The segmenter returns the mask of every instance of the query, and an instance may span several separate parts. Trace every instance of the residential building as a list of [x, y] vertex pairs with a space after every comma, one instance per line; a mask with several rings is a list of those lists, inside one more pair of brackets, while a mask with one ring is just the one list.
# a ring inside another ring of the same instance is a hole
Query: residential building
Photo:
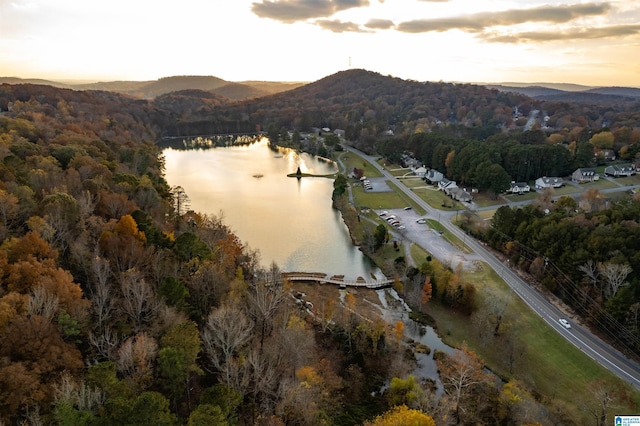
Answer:
[[547, 176], [536, 179], [535, 184], [535, 190], [541, 190], [545, 188], [558, 188], [564, 186], [564, 180], [559, 177], [545, 177]]
[[629, 165], [622, 166], [618, 165], [610, 165], [605, 168], [604, 174], [608, 176], [617, 177], [627, 177], [631, 176], [635, 174], [635, 169], [633, 166]]
[[510, 187], [509, 192], [517, 194], [521, 194], [530, 192], [530, 186], [525, 182], [511, 182], [511, 186]]
[[434, 169], [429, 169], [431, 170], [428, 170], [424, 178], [433, 184], [438, 184], [444, 177], [444, 175], [440, 172]]
[[595, 168], [580, 168], [573, 172], [571, 177], [574, 182], [582, 183], [591, 182], [599, 180], [599, 176]]

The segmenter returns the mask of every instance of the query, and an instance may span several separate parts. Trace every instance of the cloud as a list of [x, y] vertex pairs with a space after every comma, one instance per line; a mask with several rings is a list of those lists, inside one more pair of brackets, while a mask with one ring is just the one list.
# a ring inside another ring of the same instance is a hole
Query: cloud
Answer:
[[360, 7], [369, 6], [370, 0], [263, 0], [259, 2], [252, 3], [251, 9], [253, 13], [262, 18], [268, 18], [286, 23], [290, 23], [315, 18], [328, 17], [340, 11]]
[[630, 36], [640, 34], [640, 25], [615, 25], [606, 27], [592, 28], [582, 28], [563, 31], [545, 32], [525, 32], [513, 34], [500, 34], [492, 33], [479, 36], [483, 39], [490, 42], [518, 44], [516, 43], [541, 42], [577, 40], [588, 40]]
[[479, 32], [493, 26], [509, 26], [532, 22], [565, 23], [586, 16], [594, 16], [606, 14], [611, 8], [609, 3], [586, 3], [560, 6], [544, 6], [527, 9], [514, 9], [497, 12], [484, 12], [457, 17], [447, 18], [423, 19], [408, 21], [398, 24], [397, 29], [402, 32], [413, 33], [436, 32], [442, 32], [450, 30], [461, 30], [467, 32]]
[[351, 22], [345, 22], [338, 20], [317, 20], [313, 22], [324, 29], [334, 32], [338, 33], [347, 32], [366, 32], [358, 24]]
[[373, 19], [368, 21], [365, 25], [367, 28], [376, 29], [389, 29], [394, 27], [394, 23], [390, 20], [384, 19]]

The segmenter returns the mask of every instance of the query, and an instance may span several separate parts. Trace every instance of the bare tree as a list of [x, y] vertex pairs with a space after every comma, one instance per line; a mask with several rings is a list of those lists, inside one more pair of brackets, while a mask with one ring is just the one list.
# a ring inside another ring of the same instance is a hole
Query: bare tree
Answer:
[[105, 358], [114, 361], [117, 359], [117, 349], [120, 343], [120, 338], [109, 326], [105, 326], [97, 333], [89, 333], [89, 342], [95, 349], [99, 358]]
[[260, 348], [262, 349], [265, 337], [270, 333], [272, 326], [272, 319], [285, 299], [286, 295], [283, 286], [281, 272], [277, 265], [273, 263], [270, 269], [260, 271], [257, 280], [251, 284], [247, 296], [249, 303], [251, 312], [260, 328]]
[[463, 409], [461, 406], [462, 399], [472, 391], [475, 387], [488, 382], [490, 379], [483, 369], [483, 364], [480, 358], [474, 353], [464, 348], [460, 350], [456, 350], [454, 354], [442, 360], [437, 361], [441, 379], [445, 392], [452, 403], [452, 410], [458, 425], [460, 421], [460, 413]]
[[599, 265], [599, 269], [600, 273], [608, 285], [605, 290], [605, 297], [607, 298], [614, 297], [620, 288], [628, 286], [630, 282], [626, 281], [628, 275], [632, 272], [632, 268], [627, 264], [615, 264], [608, 262]]
[[29, 315], [39, 315], [45, 318], [49, 321], [52, 321], [57, 311], [59, 300], [56, 295], [48, 291], [41, 285], [34, 287], [29, 295], [27, 305], [27, 311]]
[[223, 382], [228, 385], [232, 385], [232, 370], [234, 367], [230, 362], [233, 357], [237, 354], [238, 349], [247, 343], [252, 338], [253, 325], [242, 310], [233, 305], [223, 305], [217, 309], [212, 310], [207, 319], [202, 338], [205, 352], [213, 366], [221, 373]]
[[126, 375], [138, 390], [145, 389], [152, 381], [153, 366], [158, 350], [158, 346], [154, 338], [142, 332], [125, 340], [118, 350], [118, 357], [116, 364], [118, 371]]
[[96, 325], [98, 329], [102, 328], [110, 319], [115, 307], [114, 297], [109, 279], [111, 275], [111, 271], [109, 261], [96, 255], [92, 260], [91, 267], [93, 278], [93, 285], [91, 288], [92, 299], [92, 304], [96, 318]]
[[134, 323], [136, 330], [142, 329], [143, 324], [150, 322], [161, 305], [161, 301], [156, 295], [152, 287], [146, 281], [137, 270], [133, 269], [122, 274], [121, 279], [121, 288], [122, 298], [120, 306], [123, 311]]
[[67, 372], [63, 372], [58, 383], [54, 384], [55, 398], [55, 404], [65, 403], [80, 410], [87, 411], [95, 411], [104, 404], [105, 396], [103, 392], [97, 388], [91, 388], [83, 381], [77, 381]]
[[603, 295], [603, 290], [602, 286], [598, 284], [599, 282], [599, 270], [598, 263], [590, 259], [585, 264], [578, 266], [578, 270], [582, 272], [589, 281], [592, 287], [597, 288], [599, 292], [599, 296], [602, 297]]

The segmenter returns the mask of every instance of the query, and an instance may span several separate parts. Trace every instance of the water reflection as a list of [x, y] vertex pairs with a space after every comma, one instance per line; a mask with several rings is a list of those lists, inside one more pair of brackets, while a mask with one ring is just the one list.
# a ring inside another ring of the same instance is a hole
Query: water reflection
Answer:
[[382, 277], [379, 269], [374, 267], [351, 242], [348, 232], [338, 211], [331, 207], [332, 179], [318, 177], [297, 179], [287, 177], [287, 173], [294, 173], [299, 166], [302, 173], [321, 174], [335, 173], [337, 169], [334, 163], [320, 161], [312, 156], [285, 149], [274, 151], [268, 148], [268, 140], [264, 139], [251, 145], [203, 150], [183, 150], [167, 149], [163, 151], [166, 159], [166, 178], [170, 186], [183, 186], [191, 201], [191, 208], [198, 212], [217, 215], [222, 212], [224, 220], [238, 236], [252, 248], [260, 251], [262, 264], [267, 267], [273, 260], [285, 271], [325, 272], [331, 274], [344, 274], [346, 279], [356, 279], [359, 275], [368, 279], [373, 275]]

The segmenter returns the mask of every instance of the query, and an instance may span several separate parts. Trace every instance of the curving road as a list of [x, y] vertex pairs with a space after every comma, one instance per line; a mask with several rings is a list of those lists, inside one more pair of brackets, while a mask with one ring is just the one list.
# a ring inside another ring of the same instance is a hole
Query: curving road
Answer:
[[537, 291], [531, 287], [499, 259], [482, 245], [472, 238], [467, 238], [464, 232], [450, 221], [451, 216], [456, 212], [437, 212], [421, 198], [404, 185], [389, 172], [379, 165], [375, 159], [352, 147], [345, 146], [345, 149], [362, 157], [371, 163], [385, 178], [395, 182], [404, 193], [434, 218], [434, 213], [439, 216], [448, 220], [441, 221], [442, 225], [461, 240], [465, 240], [466, 244], [483, 260], [500, 275], [519, 297], [551, 327], [590, 357], [619, 377], [640, 389], [640, 365], [628, 358], [593, 334], [586, 328], [572, 322], [572, 326], [569, 330], [559, 324], [558, 319], [566, 315]]

